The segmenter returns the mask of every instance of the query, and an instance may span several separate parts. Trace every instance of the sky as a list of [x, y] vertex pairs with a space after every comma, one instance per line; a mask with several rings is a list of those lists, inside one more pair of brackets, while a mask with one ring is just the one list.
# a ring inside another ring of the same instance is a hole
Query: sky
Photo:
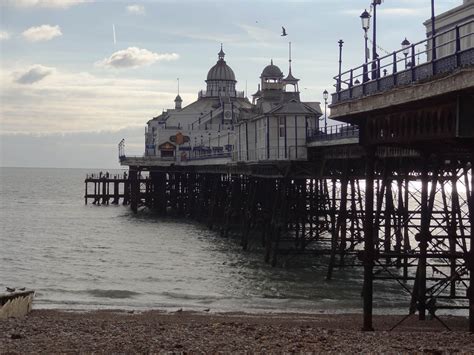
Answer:
[[[272, 59], [286, 75], [288, 71], [288, 42], [292, 41], [292, 74], [300, 79], [301, 98], [305, 101], [322, 101], [323, 90], [334, 91], [334, 77], [338, 70], [338, 40], [344, 40], [342, 70], [361, 65], [364, 59], [364, 39], [359, 16], [370, 4], [371, 0], [175, 0], [124, 1], [86, 0], [0, 0], [0, 166], [76, 168], [118, 168], [117, 144], [124, 137], [126, 141], [126, 154], [142, 155], [144, 148], [144, 131], [146, 122], [168, 108], [173, 108], [179, 78], [180, 94], [186, 105], [196, 100], [198, 91], [204, 89], [207, 72], [215, 63], [222, 42], [228, 65], [235, 71], [238, 90], [247, 92], [249, 96], [256, 91], [261, 71]], [[430, 0], [386, 0], [377, 9], [377, 40], [380, 53], [388, 53], [400, 48], [401, 41], [406, 37], [413, 43], [424, 39], [427, 34], [422, 23], [430, 17]], [[462, 4], [462, 0], [436, 0], [435, 10], [437, 14]], [[280, 36], [282, 26], [286, 27], [287, 37]]]

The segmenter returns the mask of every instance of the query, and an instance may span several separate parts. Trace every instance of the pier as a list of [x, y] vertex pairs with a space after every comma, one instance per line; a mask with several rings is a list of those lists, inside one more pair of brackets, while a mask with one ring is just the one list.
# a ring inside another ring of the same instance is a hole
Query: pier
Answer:
[[[336, 91], [332, 94], [331, 118], [340, 122], [337, 126], [318, 127], [300, 124], [298, 115], [287, 112], [275, 117], [281, 128], [276, 154], [272, 152], [271, 113], [237, 123], [233, 146], [228, 144], [224, 155], [222, 149], [213, 149], [211, 131], [204, 155], [176, 155], [174, 160], [148, 154], [138, 157], [126, 156], [123, 141], [119, 145], [120, 164], [130, 168], [126, 177], [87, 176], [85, 199], [97, 204], [126, 203], [135, 214], [143, 205], [161, 215], [169, 214], [193, 218], [220, 232], [223, 236], [236, 235], [244, 250], [259, 248], [265, 261], [275, 266], [288, 264], [300, 255], [311, 255], [325, 263], [327, 280], [342, 267], [360, 267], [364, 275], [362, 329], [371, 330], [376, 285], [385, 282], [397, 285], [406, 292], [406, 318], [415, 314], [422, 320], [429, 316], [446, 325], [438, 311], [464, 309], [469, 311], [469, 330], [474, 333], [474, 293], [471, 285], [474, 277], [474, 178], [474, 36], [472, 20], [449, 31], [455, 33], [447, 43], [439, 41], [434, 50], [452, 48], [444, 56], [429, 56], [431, 38], [410, 46], [411, 64], [421, 55], [426, 54], [426, 62], [403, 68], [402, 50], [339, 74], [334, 78]], [[257, 133], [252, 135], [253, 123], [266, 129], [260, 151]], [[174, 139], [178, 144], [167, 150], [180, 149], [181, 137], [177, 134]], [[305, 110], [319, 118], [311, 109], [301, 104], [298, 110]], [[305, 135], [301, 137], [299, 127], [304, 127]], [[447, 33], [441, 32], [437, 36], [442, 39]], [[201, 135], [201, 148], [206, 144]], [[260, 126], [259, 119], [268, 123]]]

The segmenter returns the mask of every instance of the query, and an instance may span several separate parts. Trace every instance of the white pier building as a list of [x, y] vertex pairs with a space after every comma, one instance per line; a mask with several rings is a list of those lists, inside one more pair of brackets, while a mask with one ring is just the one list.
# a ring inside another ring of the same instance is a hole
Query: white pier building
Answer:
[[122, 141], [119, 154], [121, 161], [133, 159], [158, 165], [214, 164], [249, 161], [282, 160], [307, 160], [306, 141], [307, 134], [318, 129], [319, 118], [322, 114], [319, 102], [301, 102], [298, 79], [293, 76], [291, 69], [291, 50], [288, 75], [285, 77], [279, 67], [271, 63], [264, 68], [260, 77], [261, 81], [258, 91], [254, 95], [251, 103], [242, 91], [235, 90], [237, 81], [234, 72], [225, 60], [225, 54], [221, 46], [217, 62], [208, 72], [206, 81], [207, 87], [199, 92], [197, 100], [185, 106], [178, 90], [173, 109], [167, 109], [157, 116], [148, 121], [145, 133], [145, 151], [143, 157], [125, 157]]

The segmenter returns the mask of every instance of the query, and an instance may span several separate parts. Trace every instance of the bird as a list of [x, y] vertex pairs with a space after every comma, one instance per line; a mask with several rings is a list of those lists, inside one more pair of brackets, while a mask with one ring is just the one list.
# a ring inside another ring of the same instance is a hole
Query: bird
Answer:
[[9, 292], [15, 292], [15, 288], [6, 287], [6, 291]]
[[281, 36], [287, 36], [286, 30], [282, 25], [282, 32]]

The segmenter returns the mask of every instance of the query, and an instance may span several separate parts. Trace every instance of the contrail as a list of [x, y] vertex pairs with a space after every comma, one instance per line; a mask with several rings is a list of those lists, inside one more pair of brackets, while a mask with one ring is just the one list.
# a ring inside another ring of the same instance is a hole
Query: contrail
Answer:
[[113, 31], [113, 36], [114, 46], [116, 43], [116, 36], [115, 27], [113, 23], [112, 27]]

